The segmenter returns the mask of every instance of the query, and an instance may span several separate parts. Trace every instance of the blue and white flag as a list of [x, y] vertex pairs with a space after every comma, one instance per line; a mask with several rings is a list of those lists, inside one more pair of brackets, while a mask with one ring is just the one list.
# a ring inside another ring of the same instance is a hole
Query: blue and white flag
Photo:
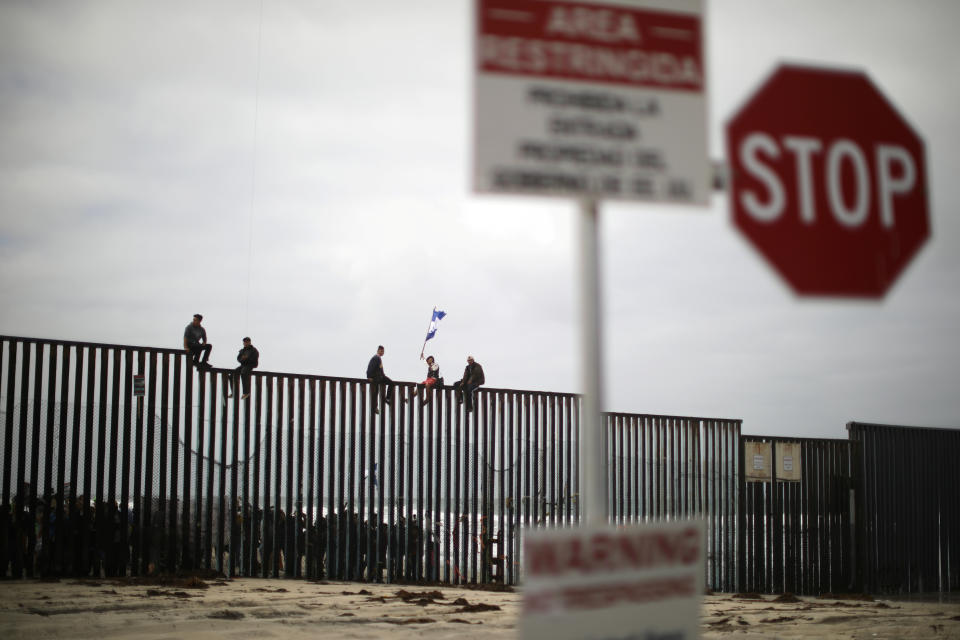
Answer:
[[439, 311], [435, 308], [434, 308], [425, 341], [432, 339], [435, 335], [437, 331], [439, 321], [445, 317], [446, 313], [443, 311]]

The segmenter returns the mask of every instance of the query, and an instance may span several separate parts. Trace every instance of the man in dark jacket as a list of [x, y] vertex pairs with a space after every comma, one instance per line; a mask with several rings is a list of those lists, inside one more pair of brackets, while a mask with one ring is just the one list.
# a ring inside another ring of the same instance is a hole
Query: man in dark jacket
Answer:
[[369, 361], [366, 372], [366, 377], [368, 381], [372, 382], [372, 392], [374, 396], [374, 412], [379, 414], [379, 409], [377, 405], [377, 398], [382, 403], [391, 404], [391, 399], [387, 394], [388, 390], [387, 385], [393, 381], [385, 375], [383, 368], [382, 359], [384, 352], [384, 347], [380, 344], [375, 354]]
[[[237, 361], [241, 364], [235, 370], [235, 376], [239, 375], [241, 379], [243, 393], [240, 399], [245, 399], [249, 397], [250, 393], [250, 377], [252, 370], [258, 366], [259, 351], [253, 346], [249, 337], [243, 337], [243, 348], [238, 352]], [[228, 395], [232, 396], [233, 379], [231, 377], [230, 381], [231, 387], [231, 391]]]
[[455, 396], [458, 404], [464, 403], [464, 397], [466, 401], [466, 412], [473, 412], [473, 399], [476, 389], [485, 383], [484, 373], [481, 364], [476, 362], [472, 356], [468, 356], [466, 365], [462, 379], [454, 384]]
[[187, 353], [191, 355], [193, 364], [199, 368], [209, 368], [208, 358], [212, 349], [212, 345], [208, 343], [205, 329], [200, 325], [203, 318], [201, 314], [194, 314], [192, 322], [186, 326], [184, 333], [184, 347]]

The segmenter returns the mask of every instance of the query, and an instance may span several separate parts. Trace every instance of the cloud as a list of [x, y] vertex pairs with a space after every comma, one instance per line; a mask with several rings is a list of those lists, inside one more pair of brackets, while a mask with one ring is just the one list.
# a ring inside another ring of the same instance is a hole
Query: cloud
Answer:
[[[577, 203], [556, 199], [477, 196], [470, 192], [472, 130], [471, 21], [468, 2], [262, 3], [223, 1], [202, 3], [3, 3], [0, 10], [0, 333], [177, 347], [192, 313], [203, 312], [217, 364], [231, 364], [244, 334], [255, 338], [264, 369], [360, 377], [377, 343], [387, 346], [385, 368], [397, 380], [422, 380], [421, 344], [434, 305], [450, 313], [430, 347], [449, 381], [459, 377], [467, 353], [483, 362], [490, 386], [577, 392], [580, 384]], [[708, 5], [711, 155], [723, 156], [723, 124], [779, 59], [864, 68], [926, 140], [934, 236], [883, 302], [799, 300], [730, 225], [725, 193], [703, 209], [604, 202], [600, 218], [604, 345], [604, 393], [610, 410], [743, 418], [746, 433], [844, 437], [843, 424], [852, 419], [956, 426], [960, 405], [950, 383], [960, 377], [957, 222], [960, 133], [953, 110], [960, 96], [952, 77], [957, 48], [949, 31], [960, 16], [954, 3], [847, 2], [727, 2]]]

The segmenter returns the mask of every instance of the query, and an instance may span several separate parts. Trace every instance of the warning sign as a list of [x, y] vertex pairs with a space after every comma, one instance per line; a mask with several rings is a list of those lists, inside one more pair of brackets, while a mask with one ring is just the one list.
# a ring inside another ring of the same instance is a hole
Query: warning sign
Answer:
[[595, 638], [697, 638], [704, 571], [703, 557], [704, 529], [702, 520], [688, 520], [623, 527], [578, 528], [528, 531], [524, 540], [524, 603], [520, 625], [521, 637], [525, 639], [561, 640]]
[[802, 478], [801, 455], [801, 447], [800, 443], [792, 442], [778, 442], [776, 445], [776, 455], [778, 460], [777, 473], [777, 480], [788, 481], [800, 481]]
[[771, 454], [771, 446], [769, 442], [744, 441], [745, 480], [749, 482], [770, 481], [772, 473]]

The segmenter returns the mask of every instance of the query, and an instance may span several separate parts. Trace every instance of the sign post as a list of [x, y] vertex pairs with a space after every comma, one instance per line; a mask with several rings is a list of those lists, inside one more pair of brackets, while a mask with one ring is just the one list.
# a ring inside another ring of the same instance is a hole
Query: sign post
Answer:
[[581, 346], [583, 361], [583, 426], [580, 501], [587, 522], [606, 522], [605, 463], [600, 414], [601, 348], [599, 254], [597, 242], [600, 198], [611, 198], [650, 202], [707, 205], [710, 197], [712, 169], [707, 152], [706, 79], [701, 0], [569, 1], [559, 0], [476, 0], [474, 189], [482, 193], [543, 195], [575, 198], [579, 201]]
[[584, 432], [581, 442], [581, 468], [580, 491], [584, 520], [588, 526], [606, 525], [607, 516], [606, 467], [606, 434], [601, 422], [601, 409], [602, 345], [600, 317], [601, 296], [600, 291], [598, 238], [597, 232], [599, 208], [597, 200], [586, 198], [580, 202], [580, 306], [581, 310], [582, 400], [581, 424]]
[[[601, 414], [602, 340], [598, 234], [599, 200], [609, 198], [657, 203], [709, 204], [712, 170], [707, 153], [706, 79], [701, 0], [476, 0], [474, 190], [483, 193], [561, 196], [578, 200], [582, 378], [579, 501], [583, 525], [574, 529], [525, 531], [525, 610], [521, 625], [522, 637], [556, 640], [593, 637], [649, 637], [650, 633], [693, 638], [697, 633], [702, 578], [702, 523], [676, 522], [664, 526], [612, 529], [608, 523], [605, 432]], [[591, 544], [599, 555], [615, 539], [635, 560], [652, 549], [654, 537], [669, 548], [673, 565], [684, 548], [682, 567], [642, 561], [629, 566], [603, 567], [598, 555], [583, 558], [579, 569], [541, 572], [549, 563], [531, 564], [532, 558], [559, 554], [568, 559]]]
[[730, 203], [735, 226], [799, 295], [882, 298], [930, 235], [923, 141], [863, 72], [784, 65], [779, 66], [727, 124], [727, 154], [731, 169]]

